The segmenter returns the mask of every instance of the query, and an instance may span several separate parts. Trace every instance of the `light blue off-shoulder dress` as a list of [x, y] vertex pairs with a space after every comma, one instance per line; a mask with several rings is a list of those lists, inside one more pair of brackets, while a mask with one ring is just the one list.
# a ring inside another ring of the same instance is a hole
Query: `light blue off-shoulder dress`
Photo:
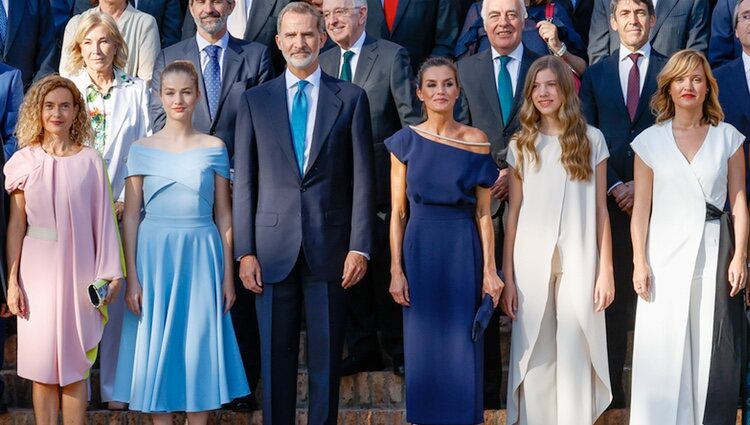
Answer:
[[247, 395], [249, 391], [230, 315], [223, 312], [222, 283], [224, 275], [224, 256], [221, 238], [213, 218], [215, 175], [229, 179], [229, 161], [225, 147], [200, 148], [175, 153], [140, 145], [132, 145], [127, 162], [128, 176], [143, 176], [143, 201], [145, 213], [138, 230], [136, 262], [137, 273], [143, 292], [141, 316], [128, 311], [124, 320], [115, 385], [115, 400], [129, 403], [129, 409], [144, 412], [195, 412], [215, 409], [237, 397]]

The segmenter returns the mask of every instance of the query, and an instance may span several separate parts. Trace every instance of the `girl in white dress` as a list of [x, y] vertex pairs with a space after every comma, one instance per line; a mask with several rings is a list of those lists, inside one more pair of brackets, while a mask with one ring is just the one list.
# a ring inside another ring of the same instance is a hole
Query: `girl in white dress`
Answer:
[[520, 113], [522, 129], [510, 144], [507, 161], [511, 168], [508, 218], [507, 222], [504, 255], [505, 290], [502, 294], [502, 309], [513, 319], [508, 394], [508, 424], [551, 425], [591, 425], [612, 401], [607, 361], [604, 310], [614, 298], [610, 227], [606, 203], [606, 159], [609, 155], [602, 132], [585, 124], [570, 72], [559, 58], [548, 56], [536, 60], [530, 68], [524, 89], [525, 102]]
[[[734, 297], [744, 288], [748, 219], [744, 179], [743, 136], [732, 126], [722, 122], [723, 114], [718, 102], [717, 84], [703, 55], [689, 49], [674, 54], [658, 77], [658, 90], [651, 102], [652, 110], [657, 111], [656, 124], [640, 134], [631, 144], [636, 155], [634, 169], [635, 192], [631, 228], [634, 257], [633, 287], [639, 296], [634, 338], [630, 425], [734, 424], [740, 385], [741, 340], [744, 330], [742, 297]], [[726, 213], [721, 214], [728, 197], [734, 226]], [[732, 226], [736, 243], [732, 254], [731, 239]]]

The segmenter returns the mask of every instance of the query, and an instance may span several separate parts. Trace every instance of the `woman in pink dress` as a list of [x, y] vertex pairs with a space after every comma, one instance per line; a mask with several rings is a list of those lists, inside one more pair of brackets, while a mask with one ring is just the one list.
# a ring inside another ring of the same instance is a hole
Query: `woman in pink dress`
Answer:
[[120, 249], [106, 169], [97, 151], [85, 146], [92, 135], [82, 96], [72, 82], [59, 76], [49, 76], [35, 84], [28, 93], [21, 108], [16, 131], [20, 148], [4, 167], [7, 191], [11, 194], [10, 217], [7, 236], [8, 276], [8, 307], [18, 318], [18, 375], [33, 381], [33, 401], [36, 424], [57, 425], [61, 391], [64, 423], [84, 424], [87, 404], [87, 389], [84, 381], [95, 358], [106, 318], [106, 308], [96, 309], [89, 301], [87, 290], [89, 284], [99, 279], [111, 280], [104, 304], [113, 298], [119, 290], [122, 273]]

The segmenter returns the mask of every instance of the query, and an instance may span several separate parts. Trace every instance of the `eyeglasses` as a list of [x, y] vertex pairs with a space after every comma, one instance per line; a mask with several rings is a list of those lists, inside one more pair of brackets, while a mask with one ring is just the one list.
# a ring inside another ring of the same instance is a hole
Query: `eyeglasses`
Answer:
[[342, 8], [337, 8], [330, 11], [323, 11], [322, 13], [323, 17], [327, 20], [333, 17], [340, 18], [345, 17], [350, 11], [360, 9], [360, 7], [344, 7]]

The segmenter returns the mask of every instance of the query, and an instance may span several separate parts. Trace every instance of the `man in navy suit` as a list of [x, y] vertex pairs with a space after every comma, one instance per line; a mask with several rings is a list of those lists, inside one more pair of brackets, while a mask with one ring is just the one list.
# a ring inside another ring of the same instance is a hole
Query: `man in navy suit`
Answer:
[[[738, 129], [746, 138], [744, 146], [747, 159], [750, 131], [750, 81], [747, 76], [750, 71], [750, 0], [739, 0], [733, 10], [735, 35], [739, 41], [742, 51], [738, 58], [717, 69], [714, 74], [719, 87], [719, 101], [725, 113], [725, 121]], [[746, 173], [746, 187], [750, 187], [750, 173]]]
[[613, 395], [612, 407], [624, 407], [625, 399], [622, 383], [622, 374], [627, 347], [627, 332], [633, 328], [636, 296], [632, 286], [632, 246], [630, 236], [630, 216], [633, 205], [633, 163], [634, 155], [629, 143], [642, 131], [654, 124], [654, 118], [649, 107], [649, 102], [657, 87], [656, 78], [668, 59], [651, 48], [649, 41], [649, 32], [656, 21], [652, 0], [612, 0], [611, 26], [619, 36], [619, 49], [588, 68], [583, 77], [580, 95], [583, 111], [589, 124], [600, 129], [604, 134], [610, 154], [608, 165], [608, 204], [613, 242], [613, 262], [617, 296], [606, 312], [609, 369]]
[[296, 422], [297, 369], [301, 311], [304, 304], [307, 335], [307, 364], [309, 372], [309, 425], [336, 424], [339, 388], [339, 367], [343, 345], [345, 306], [344, 289], [356, 284], [366, 273], [368, 255], [372, 250], [373, 208], [373, 165], [370, 117], [367, 96], [361, 88], [322, 73], [318, 61], [319, 48], [326, 40], [324, 19], [321, 14], [307, 3], [293, 2], [279, 13], [277, 44], [287, 62], [287, 69], [280, 77], [247, 91], [241, 100], [237, 118], [233, 207], [235, 256], [240, 259], [240, 276], [246, 288], [255, 292], [261, 338], [261, 353], [263, 388], [263, 420], [266, 425], [290, 425]]
[[57, 70], [58, 66], [59, 54], [55, 41], [54, 22], [49, 0], [8, 0], [0, 3], [0, 12], [5, 16], [0, 16], [0, 20], [5, 20], [6, 30], [4, 34], [0, 31], [0, 62], [5, 63], [21, 71], [24, 87], [28, 88], [31, 83]]
[[[508, 192], [506, 155], [508, 143], [513, 135], [519, 128], [518, 113], [523, 101], [523, 89], [527, 72], [531, 64], [538, 56], [523, 45], [522, 38], [526, 9], [523, 0], [484, 0], [481, 14], [491, 48], [461, 60], [457, 63], [462, 95], [458, 119], [485, 132], [490, 139], [492, 155], [501, 170], [499, 178], [492, 188], [493, 202], [492, 206], [495, 235], [495, 254], [498, 270], [501, 266], [504, 233], [502, 219], [504, 207]], [[485, 333], [484, 408], [500, 409], [501, 362], [500, 355], [499, 312], [497, 308]], [[503, 111], [497, 82], [502, 60], [505, 64], [510, 81], [510, 92], [503, 95], [507, 102]]]
[[[271, 64], [268, 48], [262, 44], [238, 39], [231, 36], [227, 30], [226, 19], [232, 12], [235, 3], [230, 0], [217, 1], [199, 1], [191, 0], [189, 4], [189, 14], [197, 23], [197, 35], [164, 49], [156, 58], [152, 83], [153, 94], [151, 98], [150, 111], [151, 121], [155, 131], [164, 127], [165, 114], [159, 95], [161, 73], [165, 66], [176, 60], [186, 60], [191, 62], [202, 77], [198, 80], [202, 95], [193, 115], [193, 125], [199, 131], [219, 137], [225, 142], [231, 159], [233, 154], [237, 111], [243, 93], [248, 89], [271, 79], [272, 75]], [[254, 296], [249, 291], [238, 291], [236, 301], [232, 308], [232, 316], [246, 374], [251, 390], [255, 390], [260, 374], [260, 347]], [[221, 74], [218, 91], [213, 94], [217, 98], [214, 112], [209, 105], [209, 94], [206, 90], [206, 82], [210, 59], [208, 52], [209, 46], [217, 46]], [[250, 395], [233, 401], [231, 406], [234, 410], [245, 411], [255, 409], [254, 395]], [[239, 286], [239, 279], [235, 271], [235, 280]]]

